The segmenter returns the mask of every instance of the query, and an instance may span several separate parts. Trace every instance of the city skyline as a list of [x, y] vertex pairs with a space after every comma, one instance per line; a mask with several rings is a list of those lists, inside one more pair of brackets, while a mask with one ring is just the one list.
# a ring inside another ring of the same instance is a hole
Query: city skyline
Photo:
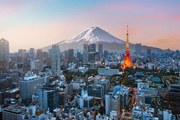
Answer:
[[129, 24], [130, 39], [132, 43], [141, 43], [145, 45], [149, 45], [154, 47], [158, 47], [163, 49], [167, 49], [169, 48], [173, 50], [180, 49], [179, 45], [177, 43], [180, 37], [179, 31], [180, 23], [179, 24], [180, 16], [180, 1], [176, 0], [172, 2], [167, 0], [163, 1], [158, 1], [154, 0], [147, 2], [140, 0], [138, 2], [132, 1], [116, 1], [118, 0], [107, 1], [101, 0], [97, 1], [93, 1], [89, 0], [83, 1], [82, 0], [76, 1], [69, 0], [53, 1], [53, 2], [48, 0], [44, 1], [40, 0], [36, 1], [8, 0], [9, 1], [0, 1], [0, 38], [4, 38], [9, 41], [10, 47], [10, 52], [14, 52], [21, 48], [24, 49], [34, 48], [38, 49], [61, 41], [65, 39], [70, 39], [74, 37], [86, 29], [93, 26], [97, 26], [107, 31], [113, 35], [121, 39], [125, 40], [126, 35], [124, 34], [126, 30], [126, 25]]

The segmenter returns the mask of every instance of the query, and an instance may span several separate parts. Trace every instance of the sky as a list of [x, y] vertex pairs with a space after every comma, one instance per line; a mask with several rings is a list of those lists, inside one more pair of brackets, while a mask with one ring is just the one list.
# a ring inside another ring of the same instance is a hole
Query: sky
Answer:
[[98, 26], [111, 34], [121, 39], [125, 40], [126, 29], [126, 25], [130, 26], [129, 27], [129, 37], [131, 43], [141, 43], [144, 45], [149, 45], [154, 47], [158, 47], [164, 49], [180, 50], [180, 0], [0, 0], [0, 38], [3, 38], [9, 41], [10, 47], [10, 52], [15, 52], [19, 49], [40, 48], [62, 41], [62, 40], [74, 38], [76, 36], [80, 33], [89, 28], [94, 26]]

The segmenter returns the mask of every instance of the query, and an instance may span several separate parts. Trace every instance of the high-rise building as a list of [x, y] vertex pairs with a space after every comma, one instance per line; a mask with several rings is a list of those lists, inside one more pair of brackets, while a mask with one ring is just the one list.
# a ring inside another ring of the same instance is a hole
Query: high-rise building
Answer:
[[96, 52], [96, 44], [89, 44], [88, 47], [88, 52]]
[[103, 44], [98, 44], [98, 51], [100, 59], [104, 58], [103, 57]]
[[120, 110], [121, 110], [128, 106], [129, 102], [128, 97], [129, 99], [128, 95], [129, 97], [129, 88], [125, 86], [115, 86], [113, 90], [113, 94], [117, 94], [119, 96], [120, 104]]
[[120, 116], [120, 96], [117, 94], [110, 93], [106, 95], [105, 96], [105, 113], [108, 115], [110, 115], [110, 112], [113, 111], [117, 111], [117, 118], [121, 117]]
[[109, 55], [109, 52], [105, 50], [104, 53], [104, 59], [108, 59]]
[[74, 61], [74, 49], [69, 49], [68, 52], [68, 62], [70, 63]]
[[34, 48], [30, 48], [29, 51], [29, 55], [30, 59], [34, 60], [35, 58], [35, 49]]
[[61, 70], [60, 55], [60, 50], [58, 45], [53, 45], [51, 49], [49, 51], [50, 56], [51, 60], [51, 65], [52, 71], [58, 74], [60, 74]]
[[97, 84], [100, 84], [104, 86], [104, 93], [106, 94], [108, 92], [110, 85], [110, 81], [107, 79], [104, 79], [96, 81]]
[[94, 63], [94, 62], [98, 60], [98, 52], [96, 50], [96, 44], [89, 44], [88, 47], [88, 62]]
[[84, 44], [83, 47], [83, 63], [86, 64], [88, 63], [88, 44]]
[[94, 105], [94, 97], [90, 96], [89, 96], [85, 98], [84, 99], [84, 106], [82, 107], [89, 109]]
[[9, 59], [9, 42], [3, 38], [1, 39], [0, 40], [0, 61], [8, 61]]
[[59, 106], [59, 99], [57, 94], [58, 94], [56, 89], [54, 88], [41, 88], [43, 89], [39, 89], [38, 92], [38, 104], [39, 104], [41, 108], [45, 110], [45, 112], [49, 110], [52, 111]]
[[128, 67], [134, 67], [134, 65], [131, 60], [130, 52], [129, 43], [129, 37], [128, 39], [129, 36], [128, 31], [128, 27], [127, 25], [127, 29], [126, 40], [126, 50], [124, 60], [121, 66], [121, 67], [123, 70], [127, 68]]
[[48, 81], [48, 78], [46, 77], [41, 77], [31, 73], [32, 72], [28, 72], [25, 76], [23, 80], [20, 81], [20, 88], [21, 98], [24, 100], [31, 99], [32, 95], [38, 92], [36, 91], [44, 86], [42, 85]]
[[[29, 51], [30, 65], [30, 70], [33, 71], [31, 70], [35, 68], [35, 60], [34, 62], [35, 58], [35, 49], [34, 48], [30, 48]], [[40, 65], [39, 69], [41, 67]]]
[[43, 53], [41, 49], [38, 49], [36, 55], [36, 60], [39, 60], [40, 62], [40, 68], [38, 68], [42, 70], [43, 69], [44, 61], [43, 57]]
[[9, 52], [9, 42], [6, 40], [2, 38], [1, 40], [0, 38], [0, 73], [3, 71], [7, 70], [8, 68]]
[[25, 56], [26, 52], [26, 50], [24, 49], [19, 49], [18, 52], [18, 56], [23, 58]]

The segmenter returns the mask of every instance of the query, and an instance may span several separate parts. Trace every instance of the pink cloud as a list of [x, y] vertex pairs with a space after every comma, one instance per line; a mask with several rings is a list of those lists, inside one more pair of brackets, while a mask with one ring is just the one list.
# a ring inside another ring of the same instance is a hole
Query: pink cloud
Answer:
[[171, 18], [176, 20], [180, 20], [180, 14], [178, 15], [171, 16]]
[[180, 20], [180, 14], [176, 15], [152, 15], [142, 17], [145, 19], [161, 20], [165, 19], [172, 20]]
[[9, 2], [4, 2], [0, 4], [1, 11], [0, 12], [2, 16], [2, 14], [5, 15], [6, 14], [7, 15], [12, 12], [14, 12], [19, 10], [24, 6], [22, 4], [16, 1], [13, 2], [13, 1]]
[[116, 11], [119, 10], [124, 10], [137, 8], [140, 7], [136, 4], [106, 4], [102, 7], [105, 9]]
[[66, 39], [70, 39], [73, 38], [84, 30], [88, 28], [85, 27], [85, 29], [82, 24], [82, 22], [78, 21], [63, 19], [65, 20], [60, 19], [56, 19], [48, 22], [43, 22], [38, 24], [32, 25], [21, 26], [14, 28], [16, 29], [11, 29], [11, 31], [1, 33], [2, 36], [10, 42], [10, 51], [17, 51], [18, 49], [23, 47], [23, 49], [29, 49], [30, 47], [39, 48], [59, 42]]
[[14, 15], [18, 14], [22, 11], [29, 8], [34, 5], [38, 4], [38, 2], [32, 2], [34, 1], [28, 2], [16, 0], [8, 0], [6, 1], [0, 2], [0, 18], [3, 19], [7, 18]]
[[173, 50], [180, 50], [180, 48], [179, 44], [177, 44], [179, 41], [179, 36], [167, 36], [167, 37], [159, 39], [146, 42], [145, 44], [148, 45], [156, 47], [159, 47], [163, 49], [168, 49], [169, 48]]

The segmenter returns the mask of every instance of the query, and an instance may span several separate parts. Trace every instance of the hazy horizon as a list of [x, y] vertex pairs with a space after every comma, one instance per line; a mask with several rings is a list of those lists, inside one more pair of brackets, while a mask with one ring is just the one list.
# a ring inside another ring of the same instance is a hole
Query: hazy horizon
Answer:
[[176, 0], [172, 1], [166, 0], [162, 1], [158, 0], [145, 1], [141, 0], [137, 1], [123, 1], [113, 0], [109, 1], [99, 0], [98, 1], [86, 0], [87, 1], [79, 0], [75, 1], [71, 0], [53, 0], [55, 1], [47, 0], [30, 1], [16, 0], [9, 0], [5, 1], [0, 1], [0, 39], [3, 38], [9, 41], [10, 45], [10, 52], [15, 52], [19, 49], [26, 49], [33, 48], [37, 49], [53, 44], [57, 43], [63, 40], [73, 38], [82, 32], [90, 27], [97, 26], [101, 28], [116, 37], [125, 40], [126, 29], [126, 25], [129, 25], [130, 42], [135, 43], [142, 43], [143, 45], [147, 45], [164, 49], [168, 49], [169, 48], [173, 50], [180, 49], [178, 42], [180, 37], [180, 30], [179, 32], [180, 24], [180, 1]]

